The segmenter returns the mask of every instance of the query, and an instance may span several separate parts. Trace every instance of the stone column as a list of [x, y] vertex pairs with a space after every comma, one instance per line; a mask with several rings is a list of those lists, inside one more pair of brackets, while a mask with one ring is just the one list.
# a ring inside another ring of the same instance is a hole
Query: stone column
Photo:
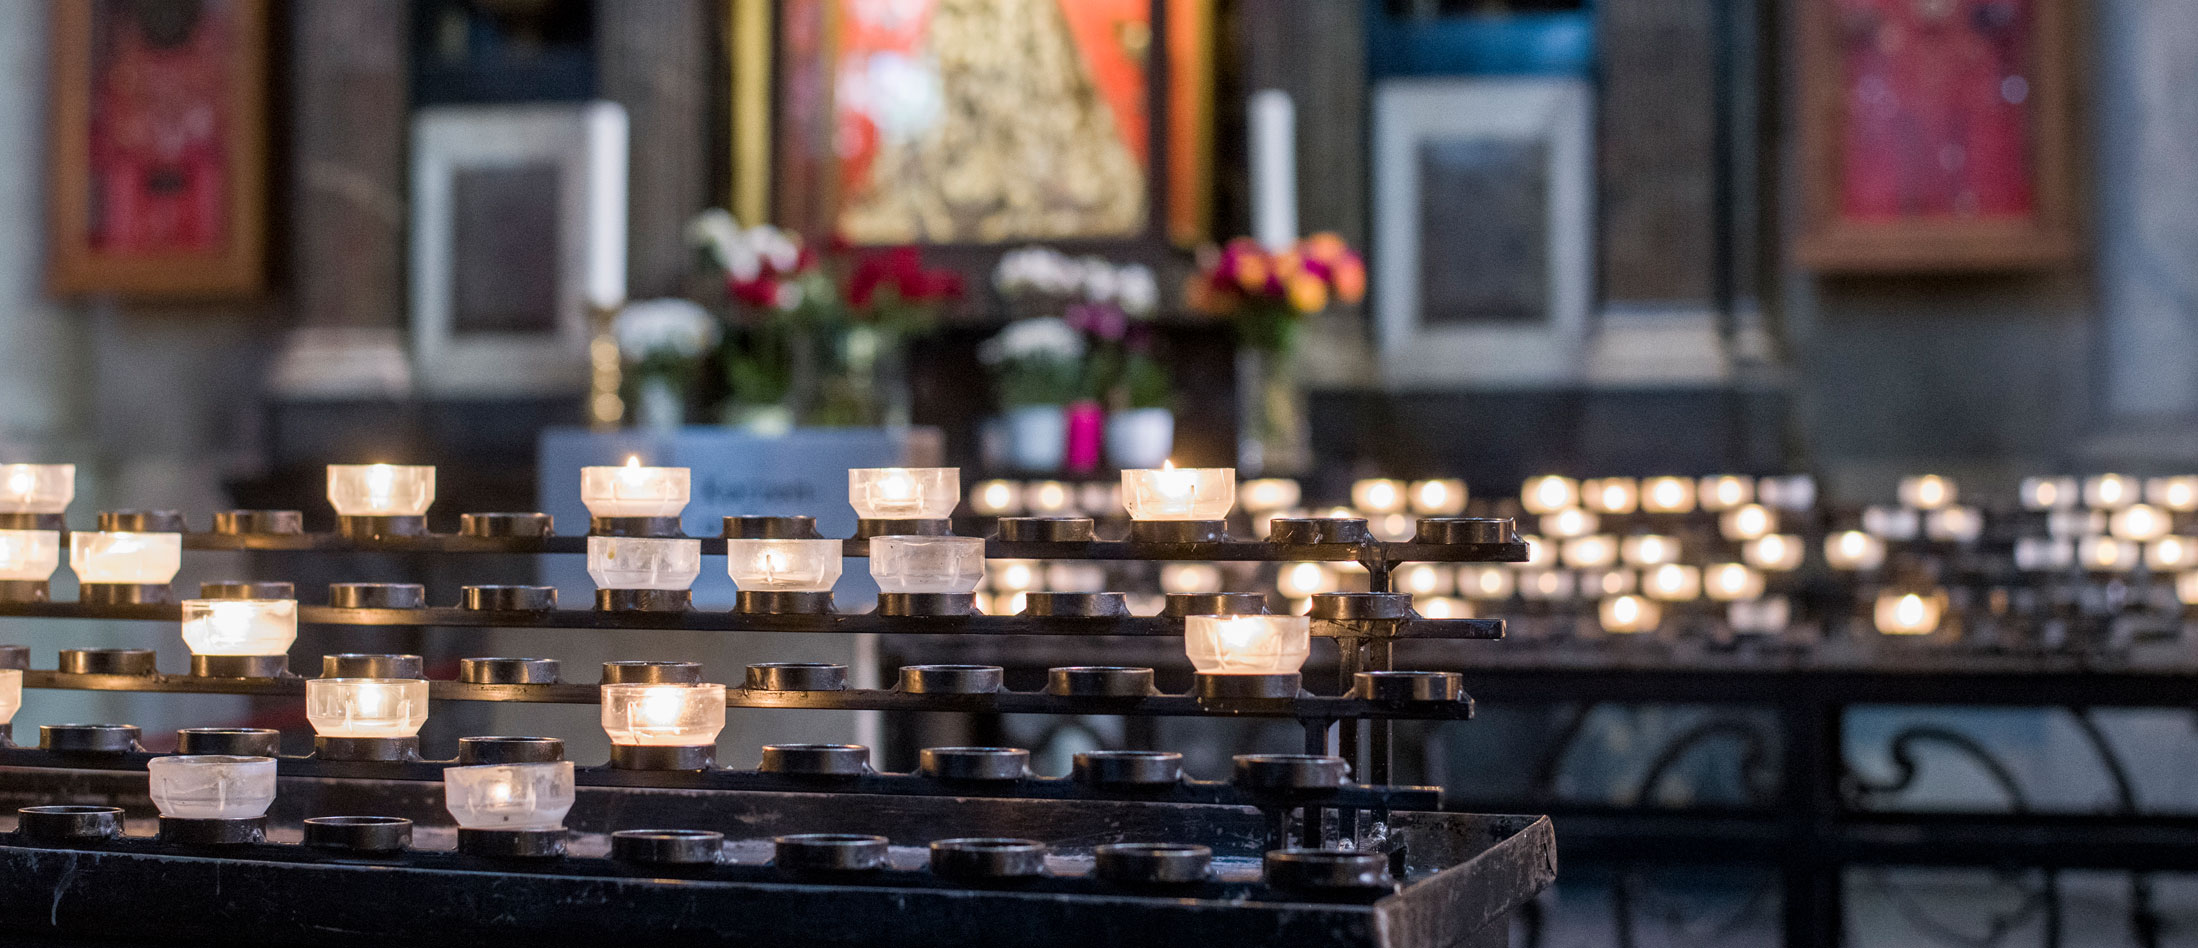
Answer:
[[274, 120], [289, 122], [290, 285], [295, 287], [294, 329], [274, 368], [274, 396], [347, 397], [402, 396], [411, 390], [410, 363], [404, 343], [408, 311], [404, 260], [409, 219], [406, 188], [409, 133], [409, 4], [404, 0], [347, 0], [341, 3], [305, 3], [290, 8], [288, 41], [274, 46], [289, 53], [291, 95], [287, 112]]
[[2096, 356], [2099, 373], [2094, 429], [2102, 432], [2085, 446], [2084, 453], [2102, 463], [2187, 467], [2198, 450], [2198, 312], [2198, 174], [2198, 103], [2189, 92], [2198, 79], [2198, 0], [2107, 0], [2096, 5], [2093, 67], [2073, 71], [2096, 74], [2087, 142], [2095, 145], [2097, 292], [2100, 321]]

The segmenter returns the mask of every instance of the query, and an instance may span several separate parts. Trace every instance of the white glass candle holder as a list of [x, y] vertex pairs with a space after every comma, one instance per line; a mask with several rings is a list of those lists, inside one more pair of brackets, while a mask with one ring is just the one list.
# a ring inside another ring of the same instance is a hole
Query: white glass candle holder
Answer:
[[1760, 598], [1764, 593], [1766, 582], [1763, 573], [1742, 563], [1722, 563], [1709, 566], [1704, 573], [1704, 593], [1712, 600], [1727, 602]]
[[163, 818], [194, 820], [248, 820], [263, 817], [277, 794], [277, 762], [269, 756], [178, 755], [154, 757], [146, 761], [151, 799]]
[[2121, 573], [2133, 570], [2140, 560], [2140, 548], [2136, 542], [2123, 540], [2109, 536], [2086, 537], [2077, 543], [2076, 552], [2078, 562], [2085, 570], [2102, 573]]
[[1414, 482], [1410, 487], [1410, 506], [1413, 512], [1425, 516], [1454, 516], [1465, 512], [1469, 498], [1469, 493], [1466, 483], [1460, 479], [1428, 479]]
[[1296, 674], [1310, 655], [1310, 620], [1302, 616], [1193, 616], [1186, 618], [1185, 651], [1199, 675], [1275, 675]]
[[1446, 596], [1436, 596], [1415, 602], [1414, 610], [1423, 618], [1443, 620], [1462, 619], [1470, 619], [1474, 617], [1474, 611], [1471, 603], [1462, 599]]
[[1801, 537], [1794, 535], [1772, 533], [1743, 544], [1743, 561], [1757, 569], [1782, 572], [1796, 570], [1803, 564], [1805, 545]]
[[1754, 484], [1748, 478], [1730, 475], [1702, 477], [1697, 484], [1697, 501], [1700, 508], [1707, 511], [1724, 511], [1752, 503], [1754, 499]]
[[991, 591], [1008, 593], [1038, 591], [1044, 587], [1044, 570], [1040, 561], [1019, 559], [986, 560], [986, 574], [985, 587]]
[[125, 585], [163, 585], [171, 583], [181, 566], [181, 535], [171, 533], [100, 532], [73, 532], [70, 541], [70, 566], [81, 583]]
[[1833, 569], [1847, 571], [1872, 571], [1883, 564], [1887, 551], [1885, 542], [1877, 537], [1859, 530], [1846, 530], [1827, 537], [1824, 544], [1824, 554], [1828, 565]]
[[725, 685], [715, 683], [624, 683], [601, 685], [601, 724], [613, 745], [675, 747], [713, 745], [726, 723]]
[[1639, 588], [1639, 575], [1630, 570], [1615, 569], [1611, 570], [1590, 570], [1579, 573], [1583, 595], [1596, 596], [1611, 596], [1636, 593]]
[[1058, 481], [1038, 481], [1026, 485], [1024, 491], [1025, 506], [1032, 515], [1041, 516], [1069, 515], [1076, 512], [1077, 502], [1074, 489], [1068, 484]]
[[2147, 502], [2173, 512], [2198, 512], [2198, 475], [2179, 475], [2149, 479], [2145, 485], [2145, 498]]
[[1662, 605], [1656, 601], [1639, 595], [1619, 595], [1601, 599], [1598, 610], [1599, 623], [1604, 632], [1614, 634], [1641, 634], [1654, 632], [1662, 622]]
[[1301, 487], [1296, 480], [1276, 478], [1263, 478], [1244, 481], [1240, 486], [1238, 505], [1252, 515], [1271, 514], [1297, 507], [1302, 497]]
[[1618, 561], [1619, 543], [1614, 536], [1602, 534], [1575, 537], [1565, 541], [1562, 547], [1560, 558], [1565, 567], [1577, 569], [1600, 569], [1610, 567]]
[[192, 599], [182, 601], [182, 638], [194, 656], [284, 656], [295, 640], [297, 632], [297, 601], [288, 599]]
[[1888, 635], [1909, 636], [1929, 635], [1939, 630], [1946, 605], [1945, 593], [1939, 591], [1925, 592], [1888, 591], [1879, 595], [1875, 601], [1873, 611], [1874, 625], [1880, 633]]
[[429, 682], [416, 679], [323, 678], [306, 680], [306, 714], [317, 735], [324, 738], [406, 738], [415, 736], [429, 715]]
[[1235, 470], [1230, 468], [1165, 468], [1124, 470], [1121, 477], [1125, 508], [1134, 521], [1216, 521], [1225, 519], [1234, 505], [1236, 497]]
[[1566, 539], [1593, 534], [1599, 527], [1600, 521], [1597, 515], [1573, 506], [1541, 515], [1539, 526], [1542, 533], [1553, 538]]
[[642, 467], [637, 456], [622, 466], [588, 466], [581, 469], [581, 498], [592, 518], [655, 518], [678, 517], [689, 503], [691, 492], [691, 470], [683, 467]]
[[1057, 561], [1046, 565], [1044, 571], [1043, 588], [1056, 592], [1093, 593], [1109, 591], [1105, 567], [1095, 563], [1070, 561]]
[[1681, 552], [1680, 544], [1676, 538], [1655, 534], [1639, 534], [1625, 537], [1621, 542], [1621, 556], [1627, 564], [1638, 567], [1647, 567], [1676, 562]]
[[2109, 532], [2117, 538], [2140, 542], [2148, 542], [2166, 536], [2172, 529], [2172, 517], [2165, 511], [2157, 507], [2142, 503], [2130, 505], [2115, 511], [2109, 518]]
[[949, 518], [958, 504], [960, 492], [960, 473], [958, 468], [924, 468], [890, 467], [886, 468], [855, 468], [849, 470], [849, 501], [859, 518], [877, 520], [933, 520]]
[[0, 728], [9, 725], [22, 704], [23, 678], [22, 669], [0, 669]]
[[1696, 500], [1695, 484], [1687, 478], [1668, 476], [1646, 478], [1641, 482], [1639, 504], [1643, 512], [1663, 514], [1687, 513], [1695, 510]]
[[1562, 570], [1524, 570], [1517, 576], [1517, 586], [1521, 598], [1536, 601], [1553, 601], [1573, 598], [1578, 587], [1575, 574]]
[[1955, 502], [1958, 490], [1951, 479], [1939, 475], [1927, 474], [1902, 478], [1897, 489], [1897, 495], [1902, 503], [1911, 508], [1921, 510], [1937, 510]]
[[627, 589], [681, 591], [690, 589], [702, 570], [700, 540], [590, 536], [587, 543], [587, 571], [599, 589]]
[[1982, 534], [1984, 525], [1983, 514], [1976, 507], [1949, 505], [1927, 512], [1924, 517], [1924, 535], [1934, 541], [1952, 543], [1974, 543]]
[[480, 830], [555, 830], [563, 827], [563, 820], [575, 802], [575, 767], [571, 761], [541, 762], [450, 767], [443, 769], [447, 809], [459, 828]]
[[1667, 563], [1644, 571], [1642, 582], [1642, 593], [1659, 600], [1677, 602], [1689, 601], [1700, 598], [1702, 590], [1701, 570], [1695, 566], [1673, 563]]
[[1353, 485], [1352, 494], [1353, 506], [1363, 513], [1370, 515], [1400, 513], [1406, 509], [1409, 501], [1406, 482], [1393, 479], [1361, 479]]
[[1458, 579], [1458, 588], [1461, 595], [1477, 600], [1501, 600], [1510, 598], [1516, 590], [1516, 570], [1500, 566], [1462, 567]]
[[963, 595], [974, 593], [984, 576], [984, 539], [968, 537], [913, 536], [882, 536], [870, 540], [870, 570], [882, 593], [944, 594]]
[[431, 466], [407, 466], [382, 464], [362, 465], [328, 465], [327, 484], [329, 501], [340, 516], [379, 517], [423, 517], [436, 499], [436, 469]]
[[1452, 568], [1441, 564], [1425, 563], [1411, 563], [1398, 567], [1393, 575], [1394, 589], [1419, 597], [1445, 596], [1455, 591], [1455, 574]]
[[1785, 631], [1791, 621], [1791, 602], [1784, 596], [1774, 596], [1752, 601], [1736, 601], [1727, 606], [1727, 623], [1735, 633], [1747, 635], [1776, 635]]
[[1160, 587], [1164, 594], [1188, 595], [1221, 592], [1222, 578], [1220, 568], [1212, 563], [1165, 563], [1160, 570]]
[[2082, 498], [2081, 487], [2074, 477], [2029, 477], [2022, 480], [2019, 487], [2020, 502], [2025, 509], [2034, 510], [2060, 509], [2075, 506]]
[[1527, 512], [1535, 514], [1548, 514], [1579, 505], [1579, 483], [1574, 479], [1553, 475], [1546, 475], [1529, 479], [1522, 485], [1521, 496], [1522, 505]]
[[1589, 510], [1603, 514], [1629, 514], [1638, 510], [1639, 496], [1638, 484], [1633, 478], [1611, 477], [1586, 481], [1582, 487], [1582, 503]]
[[2018, 569], [2025, 572], [2054, 572], [2070, 569], [2075, 563], [2074, 545], [2068, 540], [2049, 537], [2026, 536], [2017, 538], [2013, 550], [2013, 559]]
[[1022, 510], [1022, 487], [1018, 482], [1006, 480], [991, 480], [978, 483], [972, 491], [970, 501], [972, 512], [980, 516], [1013, 516]]
[[2190, 537], [2170, 535], [2154, 541], [2145, 547], [2144, 556], [2146, 567], [2157, 573], [2172, 573], [2198, 566], [2198, 540]]
[[0, 581], [44, 583], [48, 581], [59, 566], [61, 542], [59, 532], [42, 530], [0, 530]]
[[74, 464], [0, 464], [0, 513], [17, 514], [59, 515], [65, 513], [75, 494], [74, 485], [75, 468]]
[[2047, 535], [2058, 538], [2073, 539], [2107, 532], [2109, 519], [2105, 511], [2069, 509], [2060, 509], [2047, 512]]
[[830, 592], [843, 572], [842, 541], [830, 539], [727, 539], [728, 573], [740, 591]]
[[1728, 540], [1745, 541], [1757, 539], [1775, 532], [1778, 526], [1777, 515], [1767, 508], [1759, 504], [1747, 503], [1727, 509], [1719, 518], [1720, 533]]
[[2084, 481], [2082, 493], [2083, 502], [2086, 506], [2102, 509], [2115, 509], [2137, 502], [2140, 498], [2140, 485], [2133, 477], [2117, 474], [2103, 474], [2090, 477]]
[[1557, 563], [1558, 543], [1547, 541], [1539, 536], [1528, 534], [1520, 536], [1520, 540], [1526, 547], [1528, 557], [1513, 568], [1528, 567], [1554, 567]]
[[1757, 501], [1778, 511], [1805, 513], [1816, 505], [1816, 482], [1812, 476], [1803, 474], [1760, 477], [1756, 483]]
[[1904, 507], [1871, 506], [1864, 509], [1862, 517], [1863, 529], [1869, 533], [1882, 539], [1894, 541], [1914, 540], [1920, 532], [1920, 514], [1913, 509]]

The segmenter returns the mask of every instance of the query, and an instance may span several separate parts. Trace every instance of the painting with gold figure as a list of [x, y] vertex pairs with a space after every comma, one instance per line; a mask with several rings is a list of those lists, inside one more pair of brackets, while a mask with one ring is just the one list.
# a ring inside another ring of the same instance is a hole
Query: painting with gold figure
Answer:
[[[855, 244], [992, 244], [1036, 240], [1136, 238], [1153, 231], [1158, 176], [1179, 174], [1161, 167], [1156, 152], [1199, 154], [1197, 143], [1172, 141], [1156, 150], [1155, 135], [1176, 136], [1185, 125], [1155, 121], [1154, 110], [1186, 101], [1175, 88], [1156, 98], [1152, 59], [1159, 51], [1155, 0], [795, 0], [776, 8], [779, 97], [774, 218], [812, 232], [828, 231]], [[1204, 23], [1190, 16], [1168, 23], [1186, 38], [1204, 35]], [[1168, 56], [1205, 59], [1197, 48], [1170, 41]], [[1183, 13], [1210, 10], [1210, 4], [1184, 2]]]

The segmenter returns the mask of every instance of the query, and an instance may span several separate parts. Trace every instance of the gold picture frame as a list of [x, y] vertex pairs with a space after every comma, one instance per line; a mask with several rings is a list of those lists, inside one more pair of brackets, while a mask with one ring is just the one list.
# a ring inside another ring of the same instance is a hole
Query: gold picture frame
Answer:
[[[839, 3], [833, 0], [725, 0], [724, 17], [729, 102], [726, 203], [743, 222], [767, 221], [816, 236], [833, 233], [838, 210], [837, 168], [817, 156], [833, 155], [833, 87], [823, 64], [837, 46]], [[1211, 238], [1214, 167], [1214, 35], [1217, 25], [1217, 0], [1152, 0], [1152, 20], [1159, 32], [1147, 73], [1152, 146], [1144, 170], [1148, 192], [1143, 225], [1121, 241], [1078, 239], [1072, 242], [1195, 245]]]

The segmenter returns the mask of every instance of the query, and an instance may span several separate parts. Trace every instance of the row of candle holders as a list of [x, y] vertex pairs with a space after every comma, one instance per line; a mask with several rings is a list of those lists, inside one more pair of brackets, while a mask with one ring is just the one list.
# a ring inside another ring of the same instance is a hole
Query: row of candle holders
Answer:
[[[457, 827], [457, 852], [464, 856], [524, 861], [563, 860], [569, 833], [563, 822], [576, 802], [580, 773], [553, 738], [465, 738], [460, 759], [440, 769], [447, 811]], [[267, 843], [268, 815], [279, 788], [279, 760], [272, 754], [275, 732], [243, 729], [185, 729], [179, 754], [144, 758], [149, 797], [159, 813], [159, 843], [245, 855]], [[1290, 845], [1290, 813], [1307, 803], [1334, 799], [1349, 786], [1341, 759], [1306, 755], [1243, 755], [1235, 759], [1231, 787], [1271, 816], [1272, 832], [1261, 879], [1277, 889], [1386, 890], [1394, 885], [1386, 853], [1354, 853]], [[899, 882], [895, 873], [925, 868], [892, 859], [886, 837], [864, 834], [800, 834], [774, 837], [772, 867], [784, 873], [843, 882]], [[1027, 882], [1049, 875], [1046, 844], [1033, 840], [985, 837], [938, 840], [928, 845], [928, 870], [948, 882]], [[1096, 848], [1092, 876], [1111, 884], [1189, 886], [1213, 882], [1211, 849], [1201, 844], [1128, 841]], [[304, 846], [344, 858], [391, 859], [412, 855], [412, 821], [390, 816], [323, 816], [302, 820]], [[706, 870], [729, 864], [723, 833], [694, 829], [634, 829], [611, 833], [611, 859], [659, 868]], [[13, 842], [22, 845], [100, 846], [124, 840], [124, 810], [110, 806], [61, 805], [20, 808]], [[1180, 782], [1180, 756], [1158, 752], [1094, 752], [1077, 756], [1075, 780], [1101, 787], [1145, 789]], [[970, 784], [1027, 778], [1027, 751], [1002, 748], [934, 748], [923, 751], [924, 776], [944, 782]], [[849, 745], [775, 745], [764, 748], [763, 771], [824, 779], [869, 774], [867, 749]], [[47, 751], [75, 757], [133, 750], [111, 748], [124, 729], [55, 725], [42, 735]]]

